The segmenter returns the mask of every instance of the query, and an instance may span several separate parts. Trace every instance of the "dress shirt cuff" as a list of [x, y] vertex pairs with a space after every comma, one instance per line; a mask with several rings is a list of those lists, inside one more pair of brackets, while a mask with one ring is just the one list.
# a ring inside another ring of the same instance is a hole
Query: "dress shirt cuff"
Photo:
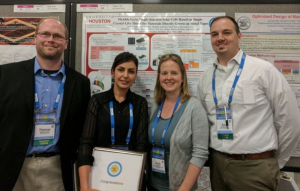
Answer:
[[202, 169], [207, 159], [208, 158], [201, 158], [199, 157], [195, 158], [197, 157], [192, 157], [190, 161], [190, 163], [191, 163], [196, 166], [200, 168], [201, 169]]
[[85, 165], [88, 165], [93, 166], [94, 158], [92, 155], [80, 155], [82, 156], [78, 156], [78, 167]]

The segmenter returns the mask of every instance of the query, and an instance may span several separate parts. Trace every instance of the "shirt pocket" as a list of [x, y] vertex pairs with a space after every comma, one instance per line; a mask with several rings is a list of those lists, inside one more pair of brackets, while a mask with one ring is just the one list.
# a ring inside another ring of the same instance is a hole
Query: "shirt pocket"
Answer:
[[255, 97], [255, 93], [256, 89], [255, 82], [254, 80], [243, 80], [245, 81], [241, 81], [242, 94], [243, 104], [250, 105], [255, 104], [256, 102]]

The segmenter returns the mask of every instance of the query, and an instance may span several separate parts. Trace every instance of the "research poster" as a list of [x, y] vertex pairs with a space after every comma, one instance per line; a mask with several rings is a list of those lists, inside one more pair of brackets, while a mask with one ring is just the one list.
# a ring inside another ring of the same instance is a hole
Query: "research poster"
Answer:
[[300, 82], [299, 68], [300, 62], [300, 14], [298, 13], [236, 13], [235, 18], [242, 34], [242, 39], [240, 43], [240, 48], [248, 54], [271, 62], [286, 78], [289, 83], [299, 84]]
[[300, 84], [290, 84], [290, 85], [292, 89], [295, 94], [297, 101], [299, 109], [299, 113], [300, 111]]
[[82, 30], [83, 37], [82, 42], [82, 73], [90, 78], [92, 93], [99, 93], [110, 89], [112, 81], [110, 71], [115, 56], [122, 52], [127, 51], [133, 53], [138, 59], [138, 76], [131, 90], [145, 97], [149, 104], [152, 100], [157, 74], [157, 69], [161, 55], [174, 53], [180, 55], [187, 71], [189, 88], [191, 93], [196, 96], [197, 83], [200, 76], [213, 62], [216, 57], [210, 42], [210, 31], [209, 24], [214, 17], [225, 15], [225, 13], [85, 13], [83, 16], [83, 26]]
[[3, 64], [22, 61], [22, 60], [26, 60], [32, 58], [36, 55], [36, 51], [34, 43], [34, 37], [36, 26], [43, 18], [30, 18], [2, 17], [0, 20], [0, 65]]
[[292, 156], [295, 157], [300, 157], [300, 138], [299, 136], [298, 142], [296, 148], [295, 148], [293, 153]]
[[[295, 94], [297, 100], [299, 111], [300, 113], [300, 84], [290, 84], [292, 89]], [[294, 157], [300, 157], [300, 137], [299, 137], [297, 145], [292, 155]]]

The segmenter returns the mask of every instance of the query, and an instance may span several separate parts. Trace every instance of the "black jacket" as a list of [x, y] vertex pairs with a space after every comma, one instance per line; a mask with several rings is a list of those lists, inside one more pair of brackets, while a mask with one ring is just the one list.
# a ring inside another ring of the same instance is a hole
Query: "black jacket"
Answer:
[[[23, 164], [32, 133], [33, 129], [34, 101], [34, 58], [29, 60], [0, 66], [0, 191], [8, 191], [12, 190], [17, 180]], [[88, 78], [66, 66], [66, 80], [64, 88], [64, 92], [60, 122], [60, 136], [59, 140], [62, 174], [65, 190], [69, 191], [73, 191], [73, 164], [77, 157], [77, 151], [86, 113], [87, 106], [90, 98], [90, 83]]]

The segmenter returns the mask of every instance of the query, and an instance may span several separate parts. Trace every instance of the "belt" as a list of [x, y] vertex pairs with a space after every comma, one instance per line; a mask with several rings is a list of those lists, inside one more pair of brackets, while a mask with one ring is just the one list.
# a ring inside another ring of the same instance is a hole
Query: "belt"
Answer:
[[232, 154], [224, 153], [219, 151], [213, 150], [215, 151], [225, 156], [225, 157], [237, 160], [243, 160], [247, 159], [247, 160], [264, 159], [270, 158], [274, 156], [275, 156], [275, 150], [268, 151], [260, 153], [248, 154]]
[[49, 157], [54, 156], [59, 154], [60, 153], [51, 152], [48, 152], [44, 153], [39, 153], [31, 154], [25, 157]]

